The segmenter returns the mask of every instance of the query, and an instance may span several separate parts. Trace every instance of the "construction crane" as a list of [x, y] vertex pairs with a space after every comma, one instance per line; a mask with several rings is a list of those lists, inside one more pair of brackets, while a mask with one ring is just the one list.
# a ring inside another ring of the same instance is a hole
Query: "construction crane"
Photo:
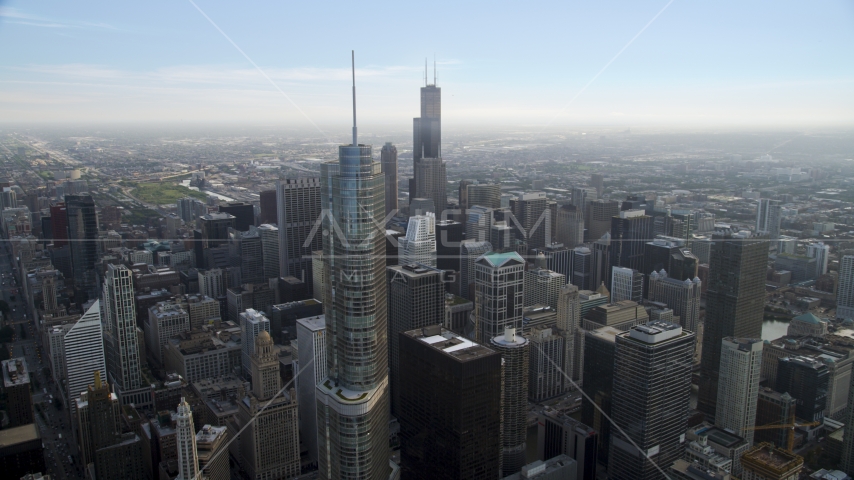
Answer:
[[745, 427], [744, 430], [751, 430], [756, 431], [760, 430], [783, 429], [788, 429], [787, 436], [787, 450], [793, 454], [794, 442], [794, 431], [796, 427], [807, 427], [820, 425], [823, 422], [796, 422], [794, 415], [792, 413], [791, 421], [785, 424], [777, 423], [769, 424], [761, 426]]

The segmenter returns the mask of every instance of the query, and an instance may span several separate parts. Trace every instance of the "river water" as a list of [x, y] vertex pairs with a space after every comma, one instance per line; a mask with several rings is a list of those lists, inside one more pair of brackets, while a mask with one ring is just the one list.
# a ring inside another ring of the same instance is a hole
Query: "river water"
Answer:
[[762, 340], [773, 340], [786, 335], [789, 322], [779, 321], [767, 320], [763, 322], [762, 329]]
[[213, 192], [205, 190], [201, 190], [197, 187], [190, 186], [190, 179], [182, 180], [181, 185], [188, 188], [192, 190], [200, 191], [203, 193], [219, 198], [219, 199], [228, 202], [232, 202], [236, 200], [230, 197]]

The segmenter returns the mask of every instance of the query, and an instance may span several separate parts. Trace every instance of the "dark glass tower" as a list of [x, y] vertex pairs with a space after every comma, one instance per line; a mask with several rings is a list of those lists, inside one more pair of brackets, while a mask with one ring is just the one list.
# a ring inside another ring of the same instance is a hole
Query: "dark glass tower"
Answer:
[[357, 144], [355, 120], [355, 89], [354, 85], [354, 113], [353, 144], [339, 147], [339, 160], [321, 165], [321, 196], [323, 211], [323, 258], [327, 281], [325, 296], [327, 300], [326, 311], [328, 377], [317, 384], [319, 477], [325, 479], [347, 480], [385, 478], [389, 473], [388, 419], [389, 415], [387, 323], [386, 253], [384, 218], [385, 206], [384, 177], [379, 163], [373, 161], [371, 146]]
[[620, 211], [611, 221], [611, 232], [610, 267], [622, 267], [637, 270], [642, 272], [644, 265], [644, 245], [652, 238], [652, 217], [646, 216], [643, 210], [632, 209]]
[[255, 220], [254, 205], [243, 202], [231, 202], [226, 205], [220, 206], [219, 211], [233, 215], [235, 218], [235, 223], [234, 228], [239, 231], [247, 231], [249, 227], [255, 225]]
[[401, 461], [404, 478], [423, 479], [499, 479], [501, 460], [501, 416], [502, 356], [494, 350], [470, 341], [436, 325], [427, 328], [408, 331], [400, 334], [401, 408], [398, 416], [401, 426]]
[[614, 367], [615, 337], [621, 332], [611, 327], [605, 327], [586, 332], [583, 353], [583, 382], [582, 390], [596, 405], [584, 398], [582, 403], [581, 416], [581, 421], [598, 432], [598, 461], [607, 466], [611, 429], [611, 425], [606, 416], [610, 416], [613, 385]]
[[724, 337], [761, 338], [765, 299], [765, 282], [768, 253], [768, 240], [764, 237], [752, 237], [748, 234], [714, 234], [711, 251], [702, 350], [698, 404], [698, 410], [705, 414], [707, 419], [713, 420], [716, 411], [721, 342]]
[[642, 273], [647, 276], [656, 271], [665, 270], [670, 278], [674, 278], [678, 280], [692, 280], [697, 276], [699, 260], [688, 248], [684, 246], [684, 242], [680, 242], [664, 239], [656, 239], [644, 245], [644, 264]]
[[387, 142], [382, 148], [380, 157], [381, 161], [382, 170], [385, 177], [385, 193], [386, 215], [398, 209], [398, 165], [397, 160], [398, 156], [397, 148], [391, 142]]
[[434, 84], [428, 84], [420, 89], [421, 116], [413, 119], [414, 134], [413, 147], [413, 160], [416, 161], [422, 158], [441, 158], [441, 89], [436, 86], [434, 78]]
[[399, 341], [399, 334], [410, 330], [444, 323], [445, 307], [443, 271], [419, 264], [387, 267], [388, 288], [389, 362], [393, 414], [398, 414], [400, 410], [400, 390], [401, 376], [399, 360], [401, 351]]
[[71, 255], [75, 286], [77, 290], [92, 294], [96, 293], [97, 285], [95, 266], [98, 257], [97, 250], [98, 221], [93, 198], [89, 195], [67, 195], [65, 199], [68, 227], [68, 239], [71, 246]]
[[811, 357], [787, 357], [779, 359], [776, 386], [776, 390], [788, 393], [797, 399], [796, 413], [797, 418], [810, 422], [822, 422], [828, 396], [828, 390], [830, 374], [828, 368], [824, 362]]
[[447, 182], [445, 162], [441, 158], [441, 89], [436, 86], [434, 77], [434, 84], [428, 84], [421, 88], [421, 116], [413, 119], [413, 162], [414, 180], [410, 186], [410, 201], [414, 198], [426, 198], [432, 200], [437, 214], [441, 213], [447, 205]]
[[611, 429], [608, 476], [615, 480], [649, 480], [662, 478], [655, 464], [666, 468], [683, 455], [685, 448], [685, 433], [688, 421], [695, 336], [693, 332], [683, 330], [681, 326], [666, 322], [652, 322], [616, 335], [611, 419], [623, 429]]

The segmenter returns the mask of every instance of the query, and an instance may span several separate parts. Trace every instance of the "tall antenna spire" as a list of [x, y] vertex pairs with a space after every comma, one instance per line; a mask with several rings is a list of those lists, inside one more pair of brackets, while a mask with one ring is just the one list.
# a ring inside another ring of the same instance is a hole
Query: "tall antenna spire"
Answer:
[[354, 50], [351, 50], [352, 81], [353, 110], [353, 128], [352, 132], [353, 138], [353, 146], [358, 146], [357, 137], [356, 114], [356, 98], [355, 75], [355, 57]]
[[437, 84], [437, 80], [436, 63], [436, 57], [434, 52], [434, 86], [438, 85]]
[[425, 57], [425, 88], [428, 84], [428, 72], [427, 57]]

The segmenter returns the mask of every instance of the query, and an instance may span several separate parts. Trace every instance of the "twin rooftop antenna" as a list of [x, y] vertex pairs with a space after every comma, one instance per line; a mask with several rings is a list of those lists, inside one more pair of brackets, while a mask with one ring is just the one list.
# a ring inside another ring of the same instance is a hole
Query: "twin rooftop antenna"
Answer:
[[[428, 61], [426, 56], [425, 59], [425, 86], [428, 86]], [[434, 55], [434, 86], [437, 85], [437, 81], [436, 64], [435, 53]]]
[[353, 138], [353, 146], [358, 146], [357, 139], [356, 112], [356, 98], [355, 75], [355, 57], [354, 50], [351, 50], [352, 81], [353, 110], [353, 128], [352, 132]]

